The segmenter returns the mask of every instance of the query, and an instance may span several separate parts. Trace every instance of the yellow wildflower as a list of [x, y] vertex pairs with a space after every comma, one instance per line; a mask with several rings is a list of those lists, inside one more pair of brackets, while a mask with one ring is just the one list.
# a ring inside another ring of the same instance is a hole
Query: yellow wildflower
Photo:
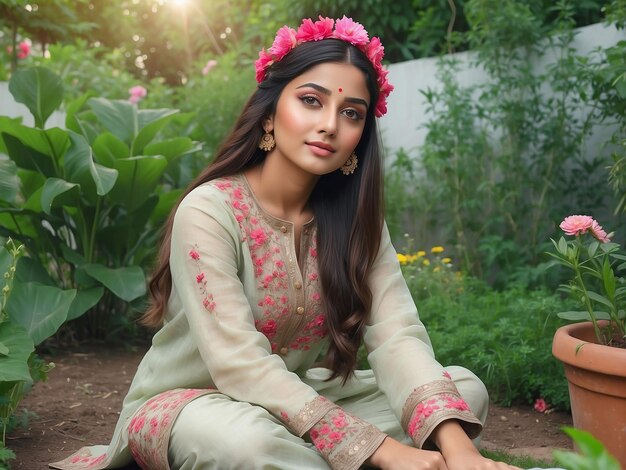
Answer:
[[425, 266], [429, 266], [430, 265], [430, 261], [428, 259], [424, 259], [423, 261], [423, 265]]
[[441, 270], [440, 266], [435, 266], [433, 270], [433, 272], [439, 272]]
[[444, 264], [448, 264], [452, 262], [451, 258], [447, 257], [445, 258], [443, 258], [442, 261]]
[[435, 254], [442, 253], [444, 250], [445, 249], [441, 246], [436, 246], [432, 248], [431, 247], [431, 252]]
[[420, 257], [424, 257], [426, 254], [426, 252], [424, 251], [418, 251], [416, 255], [417, 255], [418, 259]]
[[416, 261], [417, 260], [417, 256], [415, 255], [407, 255], [407, 262], [412, 263]]
[[399, 253], [397, 253], [397, 257], [400, 264], [403, 265], [407, 264], [407, 256], [403, 254]]

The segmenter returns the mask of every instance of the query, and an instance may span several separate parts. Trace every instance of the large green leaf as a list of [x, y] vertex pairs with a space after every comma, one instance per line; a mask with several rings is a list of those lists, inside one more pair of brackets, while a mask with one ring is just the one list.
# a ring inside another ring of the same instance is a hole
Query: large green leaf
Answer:
[[0, 116], [0, 132], [5, 133], [17, 138], [24, 144], [40, 153], [47, 155], [58, 162], [69, 144], [68, 132], [58, 128], [54, 128], [43, 130], [25, 126], [15, 119], [11, 119], [4, 116]]
[[178, 110], [172, 109], [150, 109], [146, 110], [138, 110], [139, 130], [132, 144], [132, 154], [137, 155], [142, 154], [145, 146], [149, 144], [160, 130], [173, 119], [178, 112]]
[[40, 152], [25, 144], [20, 139], [4, 132], [0, 134], [4, 140], [9, 156], [20, 168], [36, 171], [47, 177], [51, 177], [58, 176], [53, 157], [45, 153]]
[[150, 195], [152, 195], [164, 172], [167, 166], [167, 160], [162, 156], [138, 156], [115, 161], [115, 168], [120, 172], [116, 183], [109, 195], [110, 200], [121, 205], [131, 212], [143, 205]]
[[80, 96], [71, 102], [65, 107], [66, 115], [65, 125], [67, 129], [71, 130], [77, 133], [81, 133], [82, 131], [80, 123], [77, 120], [76, 114], [83, 108], [87, 100], [91, 97], [91, 93], [89, 92]]
[[95, 194], [102, 196], [108, 193], [113, 187], [118, 176], [117, 170], [105, 167], [94, 162], [92, 150], [88, 143], [83, 136], [70, 131], [70, 136], [71, 144], [65, 156], [65, 167], [66, 179], [72, 182], [80, 184], [82, 191], [91, 202], [94, 202], [96, 198]]
[[98, 264], [91, 264], [83, 267], [87, 274], [100, 282], [121, 299], [127, 301], [131, 301], [145, 294], [146, 290], [146, 282], [143, 270], [139, 266], [124, 267], [115, 269], [106, 267]]
[[175, 205], [183, 194], [184, 190], [182, 189], [177, 189], [166, 192], [168, 193], [160, 195], [158, 203], [151, 215], [150, 219], [152, 223], [158, 226], [162, 224], [167, 218]]
[[6, 307], [7, 312], [12, 321], [24, 327], [36, 345], [54, 334], [66, 319], [72, 303], [76, 295], [76, 289], [62, 290], [56, 287], [43, 285], [36, 283], [15, 283]]
[[5, 201], [10, 203], [14, 203], [19, 189], [19, 179], [17, 175], [17, 165], [11, 160], [0, 158], [0, 200]]
[[8, 354], [0, 356], [0, 382], [17, 381], [28, 381], [31, 379], [27, 363], [30, 355], [34, 350], [34, 345], [32, 340], [24, 329], [20, 326], [10, 321], [0, 322], [0, 341], [8, 350]]
[[42, 209], [46, 214], [50, 215], [53, 206], [57, 207], [61, 205], [76, 205], [79, 199], [79, 185], [75, 183], [70, 183], [62, 179], [56, 178], [50, 178], [45, 182], [41, 195], [41, 203]]
[[88, 100], [88, 104], [95, 114], [100, 123], [114, 135], [119, 139], [129, 144], [139, 132], [139, 119], [137, 113], [137, 108], [127, 101], [119, 100], [108, 100], [104, 98], [92, 98]]
[[71, 305], [70, 309], [67, 316], [66, 321], [69, 321], [79, 317], [95, 305], [102, 297], [104, 290], [101, 286], [93, 288], [78, 290], [75, 298]]
[[57, 284], [48, 273], [39, 261], [33, 258], [26, 256], [21, 256], [18, 262], [16, 273], [16, 282], [25, 283], [32, 282], [52, 286], [56, 286]]
[[50, 70], [43, 67], [31, 67], [33, 68], [19, 69], [13, 73], [9, 82], [9, 89], [15, 100], [26, 105], [34, 118], [36, 127], [43, 129], [46, 121], [49, 117], [61, 104], [64, 92], [61, 78], [56, 74]]
[[166, 140], [165, 140], [147, 145], [144, 150], [144, 155], [163, 155], [168, 161], [168, 163], [172, 163], [173, 160], [181, 156], [200, 150], [202, 147], [199, 143], [194, 141], [187, 137], [178, 137]]
[[106, 132], [99, 135], [93, 143], [93, 150], [99, 162], [108, 167], [113, 167], [115, 162], [118, 159], [130, 157], [130, 149], [125, 143], [109, 132]]

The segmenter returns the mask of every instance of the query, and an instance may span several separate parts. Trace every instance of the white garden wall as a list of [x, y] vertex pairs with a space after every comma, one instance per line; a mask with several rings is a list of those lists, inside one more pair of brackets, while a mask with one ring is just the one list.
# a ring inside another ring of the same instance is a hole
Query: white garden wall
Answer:
[[[389, 80], [395, 87], [388, 100], [388, 113], [379, 121], [388, 155], [392, 157], [397, 149], [414, 150], [423, 144], [426, 134], [424, 126], [430, 118], [425, 111], [425, 100], [420, 91], [430, 88], [439, 89], [437, 78], [437, 58], [425, 58], [390, 65]], [[603, 24], [596, 24], [578, 29], [573, 46], [581, 56], [588, 54], [599, 47], [609, 47], [621, 40], [626, 40], [626, 32]], [[455, 55], [462, 65], [457, 77], [460, 85], [465, 87], [483, 83], [487, 77], [482, 71], [470, 66], [473, 52], [463, 52]], [[596, 141], [605, 142], [611, 133], [605, 126], [595, 130], [596, 134], [590, 140], [590, 145], [594, 146]], [[553, 59], [555, 55], [548, 52], [536, 66], [543, 67]]]

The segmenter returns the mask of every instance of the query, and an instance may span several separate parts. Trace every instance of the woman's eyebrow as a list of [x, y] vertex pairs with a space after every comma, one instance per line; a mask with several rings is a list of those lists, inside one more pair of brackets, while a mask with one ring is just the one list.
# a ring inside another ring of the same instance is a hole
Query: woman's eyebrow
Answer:
[[364, 99], [352, 97], [346, 97], [344, 101], [356, 104], [361, 104], [367, 108], [368, 108], [368, 103]]
[[313, 88], [322, 93], [326, 95], [330, 95], [331, 91], [328, 89], [314, 83], [306, 83], [296, 88], [310, 87]]
[[[326, 88], [314, 83], [305, 83], [305, 84], [298, 86], [297, 89], [305, 87], [310, 87], [326, 95], [331, 95], [331, 91]], [[367, 109], [368, 103], [364, 99], [352, 97], [346, 97], [344, 101], [350, 102], [356, 104], [363, 104]]]

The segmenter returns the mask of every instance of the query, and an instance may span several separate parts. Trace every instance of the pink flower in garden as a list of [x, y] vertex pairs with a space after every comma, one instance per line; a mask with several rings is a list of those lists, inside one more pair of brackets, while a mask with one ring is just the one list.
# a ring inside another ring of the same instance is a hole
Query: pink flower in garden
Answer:
[[584, 215], [574, 215], [566, 217], [561, 223], [560, 228], [568, 235], [573, 236], [577, 235], [581, 235], [587, 232], [592, 227], [594, 220], [592, 217]]
[[534, 408], [537, 412], [544, 413], [549, 409], [549, 406], [543, 398], [539, 398], [535, 401]]
[[344, 14], [343, 18], [336, 21], [335, 26], [334, 37], [345, 41], [357, 46], [365, 46], [369, 40], [367, 32], [363, 26], [359, 23], [354, 21], [350, 18], [347, 18]]
[[598, 221], [593, 220], [593, 221], [590, 231], [591, 229], [591, 234], [598, 240], [603, 243], [607, 243], [610, 241], [610, 237], [597, 222]]
[[313, 22], [311, 19], [304, 19], [296, 34], [296, 38], [298, 42], [318, 41], [332, 36], [334, 20], [330, 18], [320, 16], [318, 21]]
[[[18, 59], [25, 59], [30, 53], [31, 47], [30, 42], [27, 41], [23, 41], [19, 43], [17, 47], [17, 51], [16, 55]], [[9, 54], [13, 54], [13, 47], [9, 45], [6, 49]]]
[[213, 59], [212, 59], [208, 61], [202, 70], [202, 75], [206, 76], [217, 64], [217, 61]]
[[147, 89], [142, 86], [138, 85], [132, 87], [128, 90], [129, 92], [129, 96], [128, 101], [134, 104], [138, 103], [139, 101], [147, 95]]
[[17, 57], [19, 59], [25, 59], [30, 53], [31, 48], [30, 43], [26, 41], [21, 41], [18, 46]]
[[287, 26], [283, 26], [278, 31], [274, 41], [269, 51], [275, 58], [275, 60], [280, 60], [297, 45], [296, 32], [294, 29]]

